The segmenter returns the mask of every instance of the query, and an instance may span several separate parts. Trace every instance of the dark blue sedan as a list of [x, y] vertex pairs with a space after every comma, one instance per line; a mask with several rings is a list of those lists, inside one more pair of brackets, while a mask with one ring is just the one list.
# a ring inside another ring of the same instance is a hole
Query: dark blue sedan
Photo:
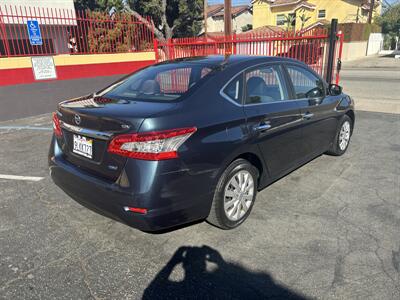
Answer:
[[79, 203], [100, 213], [145, 231], [156, 231], [204, 219], [222, 229], [231, 229], [242, 223], [250, 214], [258, 191], [321, 154], [341, 155], [347, 150], [355, 121], [353, 101], [338, 85], [330, 85], [303, 63], [279, 57], [211, 56], [171, 61], [154, 65], [133, 73], [99, 92], [60, 103], [58, 109], [53, 115], [54, 135], [50, 146], [49, 163], [52, 178], [57, 185]]

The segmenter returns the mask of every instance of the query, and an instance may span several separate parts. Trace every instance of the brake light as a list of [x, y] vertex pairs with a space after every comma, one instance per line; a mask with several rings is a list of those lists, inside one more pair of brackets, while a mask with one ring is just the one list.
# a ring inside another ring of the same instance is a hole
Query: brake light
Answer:
[[108, 152], [127, 157], [145, 160], [163, 160], [176, 158], [178, 157], [177, 150], [198, 128], [193, 127], [191, 128], [186, 128], [169, 130], [156, 132], [129, 134], [120, 135], [115, 137], [110, 143], [108, 148]]
[[54, 112], [53, 115], [52, 120], [53, 118], [53, 127], [54, 133], [57, 137], [61, 137], [62, 136], [62, 132], [60, 124], [60, 121], [58, 117], [56, 112]]

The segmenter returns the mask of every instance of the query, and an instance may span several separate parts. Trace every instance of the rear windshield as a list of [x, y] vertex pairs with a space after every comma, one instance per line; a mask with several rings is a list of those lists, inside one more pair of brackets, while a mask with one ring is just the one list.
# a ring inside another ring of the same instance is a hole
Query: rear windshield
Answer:
[[213, 69], [209, 66], [194, 64], [173, 63], [169, 64], [152, 66], [137, 72], [99, 93], [108, 98], [130, 100], [170, 101], [177, 99], [196, 85], [199, 81], [207, 76]]

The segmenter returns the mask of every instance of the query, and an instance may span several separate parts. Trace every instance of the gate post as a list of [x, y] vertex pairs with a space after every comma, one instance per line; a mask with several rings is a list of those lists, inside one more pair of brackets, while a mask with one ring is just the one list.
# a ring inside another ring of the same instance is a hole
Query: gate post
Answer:
[[233, 36], [233, 42], [232, 40], [233, 44], [233, 54], [236, 55], [237, 53], [237, 36], [235, 32]]
[[154, 38], [153, 41], [154, 45], [155, 59], [156, 62], [159, 62], [158, 46], [158, 42], [157, 38]]
[[168, 60], [172, 60], [175, 59], [175, 51], [173, 43], [173, 39], [171, 38], [167, 40], [168, 47], [167, 45], [168, 51]]
[[338, 19], [332, 19], [331, 24], [329, 39], [329, 40], [328, 60], [327, 65], [326, 80], [328, 84], [331, 84], [333, 75], [334, 60], [335, 54], [337, 34], [337, 31]]
[[341, 61], [343, 49], [344, 37], [344, 33], [341, 31], [339, 31], [338, 34], [339, 44], [339, 48], [337, 61], [336, 76], [336, 84], [339, 84], [341, 67], [342, 65], [342, 61]]

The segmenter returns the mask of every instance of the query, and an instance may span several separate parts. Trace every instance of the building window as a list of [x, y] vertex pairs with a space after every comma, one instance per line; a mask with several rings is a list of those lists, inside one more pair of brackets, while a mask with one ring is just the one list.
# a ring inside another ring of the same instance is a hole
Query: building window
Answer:
[[294, 27], [296, 26], [296, 13], [289, 13], [289, 14], [288, 16], [292, 18], [291, 26]]
[[318, 13], [318, 18], [323, 19], [321, 18], [326, 18], [326, 10], [319, 10]]
[[285, 24], [285, 15], [283, 14], [279, 14], [277, 15], [276, 24], [278, 26], [280, 26]]

